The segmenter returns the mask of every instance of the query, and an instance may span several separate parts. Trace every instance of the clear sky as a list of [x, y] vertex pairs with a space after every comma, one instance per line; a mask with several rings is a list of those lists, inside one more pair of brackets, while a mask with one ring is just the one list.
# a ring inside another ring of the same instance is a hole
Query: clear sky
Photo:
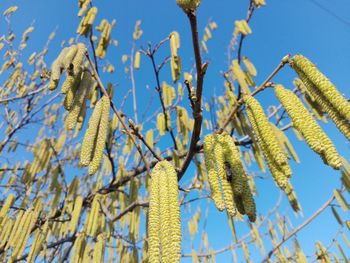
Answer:
[[[258, 70], [257, 83], [261, 83], [280, 61], [283, 55], [300, 53], [312, 60], [334, 83], [343, 94], [350, 98], [350, 0], [266, 0], [267, 6], [256, 11], [250, 24], [253, 34], [247, 37], [243, 49], [243, 54], [249, 57]], [[105, 75], [104, 80], [117, 84], [116, 92], [121, 95], [115, 101], [120, 101], [130, 87], [130, 82], [123, 72], [124, 67], [121, 62], [121, 56], [130, 52], [135, 21], [141, 19], [144, 33], [136, 47], [146, 46], [148, 42], [156, 43], [165, 38], [173, 29], [181, 34], [181, 45], [180, 52], [185, 70], [190, 70], [193, 63], [193, 56], [188, 22], [186, 17], [176, 5], [175, 0], [154, 0], [112, 1], [102, 0], [93, 2], [99, 8], [97, 22], [106, 17], [109, 21], [116, 18], [116, 26], [112, 32], [112, 37], [120, 42], [117, 47], [111, 46], [106, 59], [102, 63], [111, 62], [117, 70], [113, 75]], [[34, 25], [35, 30], [30, 36], [29, 46], [24, 55], [27, 56], [44, 46], [50, 33], [55, 29], [57, 34], [50, 47], [47, 64], [50, 65], [57, 54], [62, 41], [76, 36], [75, 32], [80, 20], [77, 16], [78, 8], [77, 1], [59, 0], [1, 0], [0, 9], [1, 13], [11, 5], [19, 5], [19, 10], [13, 15], [12, 23], [18, 36], [30, 25]], [[210, 19], [218, 24], [218, 28], [213, 34], [213, 39], [208, 42], [209, 53], [203, 56], [210, 63], [204, 86], [205, 99], [214, 94], [221, 94], [223, 90], [223, 80], [219, 72], [226, 69], [227, 61], [227, 47], [232, 35], [234, 20], [245, 19], [248, 0], [203, 0], [198, 12], [200, 34], [202, 37], [204, 27]], [[288, 214], [292, 220], [294, 226], [298, 225], [319, 208], [332, 194], [333, 189], [340, 186], [340, 174], [322, 164], [322, 160], [309, 149], [304, 143], [297, 140], [293, 132], [287, 132], [301, 160], [301, 164], [291, 163], [294, 174], [292, 181], [303, 209], [304, 217], [295, 217], [283, 197], [281, 215]], [[313, 255], [315, 241], [320, 240], [327, 246], [338, 230], [339, 226], [332, 216], [329, 208], [323, 214], [304, 230], [298, 234], [298, 238], [307, 255]], [[210, 244], [214, 250], [219, 249], [233, 241], [225, 215], [218, 213], [212, 204], [210, 205], [207, 229]], [[266, 180], [256, 179], [258, 191], [257, 204], [258, 212], [264, 214], [275, 205], [279, 195], [278, 191], [269, 175]], [[138, 106], [141, 113], [146, 107], [149, 90], [147, 84], [152, 88], [155, 84], [149, 63], [144, 56], [141, 63], [144, 69], [136, 73]], [[340, 153], [349, 161], [349, 144], [336, 128], [330, 123], [323, 126], [335, 143]], [[297, 75], [287, 66], [274, 79], [274, 83], [281, 83], [288, 87], [292, 87], [292, 81]], [[257, 97], [265, 107], [277, 103], [272, 91], [267, 91]], [[184, 236], [183, 253], [191, 253], [191, 238]], [[231, 253], [225, 253], [217, 256], [217, 262], [231, 262]], [[260, 252], [251, 245], [251, 255], [254, 262], [262, 258]], [[239, 237], [247, 231], [246, 223], [237, 223]], [[0, 34], [6, 33], [7, 28], [3, 18], [0, 18]], [[189, 182], [195, 170], [189, 169], [182, 183]], [[183, 228], [187, 232], [187, 224], [190, 214], [184, 213]], [[170, 82], [170, 72], [165, 70], [161, 78]], [[168, 48], [159, 52], [158, 63], [168, 52]], [[201, 205], [203, 217], [208, 204], [203, 201]], [[242, 253], [239, 248], [236, 252], [242, 260]], [[265, 249], [268, 250], [272, 245], [268, 242]], [[338, 211], [349, 220], [349, 216]], [[195, 249], [199, 247], [195, 238]]]

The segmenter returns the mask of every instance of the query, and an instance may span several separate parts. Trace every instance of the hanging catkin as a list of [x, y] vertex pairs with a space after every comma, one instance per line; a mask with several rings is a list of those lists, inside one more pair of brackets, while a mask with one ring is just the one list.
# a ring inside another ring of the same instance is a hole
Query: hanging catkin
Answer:
[[56, 89], [57, 86], [60, 78], [61, 73], [64, 67], [64, 66], [63, 62], [65, 57], [69, 51], [69, 48], [64, 48], [61, 52], [57, 58], [53, 63], [51, 67], [51, 74], [50, 78], [49, 89], [52, 90]]
[[307, 143], [311, 148], [313, 150], [321, 156], [325, 162], [327, 164], [331, 166], [335, 169], [339, 169], [342, 165], [341, 159], [334, 146], [332, 142], [324, 132], [303, 104], [295, 94], [291, 91], [286, 89], [281, 85], [275, 85], [275, 92], [277, 97], [291, 118], [293, 123], [293, 127], [299, 131], [305, 139]]
[[233, 190], [234, 198], [237, 207], [240, 213], [248, 215], [250, 221], [253, 222], [256, 220], [256, 207], [255, 202], [252, 195], [244, 169], [242, 162], [240, 153], [231, 136], [225, 133], [219, 135], [219, 141], [223, 147], [224, 153], [225, 166], [226, 174], [231, 172], [231, 186]]
[[242, 195], [244, 186], [245, 185], [247, 180], [246, 181], [245, 173], [241, 159], [240, 153], [232, 138], [227, 134], [224, 133], [220, 135], [220, 142], [224, 150], [224, 156], [225, 162], [227, 162], [228, 163], [233, 174], [232, 175], [231, 181], [233, 190], [235, 195]]
[[85, 102], [90, 91], [90, 88], [92, 84], [92, 80], [91, 73], [87, 70], [86, 69], [83, 73], [82, 79], [79, 86], [77, 90], [72, 104], [72, 108], [67, 117], [66, 122], [66, 126], [68, 130], [73, 130], [79, 120], [78, 119], [83, 107], [85, 107]]
[[258, 124], [254, 130], [254, 132], [259, 134], [259, 139], [265, 141], [265, 150], [269, 152], [276, 163], [281, 166], [281, 167], [289, 163], [286, 155], [278, 145], [278, 141], [272, 129], [271, 128], [262, 108], [258, 101], [252, 96], [245, 96], [245, 100], [247, 108], [247, 111], [251, 112], [249, 120], [251, 123], [253, 117], [255, 122]]
[[80, 165], [84, 166], [88, 166], [93, 156], [95, 147], [95, 139], [97, 138], [99, 125], [101, 117], [102, 111], [102, 107], [103, 101], [100, 99], [97, 103], [95, 107], [89, 122], [88, 127], [83, 140], [80, 157]]
[[280, 188], [284, 189], [287, 183], [288, 179], [291, 175], [291, 170], [287, 158], [286, 154], [280, 147], [277, 139], [260, 105], [253, 97], [249, 96], [250, 97], [245, 97], [247, 104], [247, 115], [255, 136], [263, 153], [272, 175], [274, 177], [275, 181]]
[[152, 178], [150, 190], [150, 202], [148, 220], [148, 230], [149, 252], [149, 262], [153, 263], [160, 262], [180, 262], [181, 250], [181, 230], [180, 211], [178, 197], [178, 186], [177, 175], [172, 165], [167, 161], [160, 161], [155, 167], [152, 173]]
[[94, 154], [92, 159], [89, 165], [89, 174], [91, 175], [96, 173], [100, 166], [107, 137], [108, 125], [109, 120], [110, 102], [109, 97], [105, 96], [101, 97], [102, 103], [102, 108], [101, 117], [98, 128], [98, 134], [96, 138], [95, 139], [95, 145]]
[[215, 135], [211, 134], [210, 134], [205, 137], [203, 146], [204, 150], [204, 155], [206, 168], [208, 173], [208, 178], [212, 196], [212, 198], [215, 204], [219, 211], [223, 211], [225, 209], [225, 205], [223, 200], [222, 198], [219, 179], [217, 170], [216, 169], [214, 150], [214, 147], [216, 142]]
[[77, 50], [76, 54], [73, 59], [71, 63], [71, 64], [73, 67], [73, 74], [76, 75], [81, 71], [83, 62], [87, 51], [87, 49], [83, 43], [78, 43], [77, 46]]
[[298, 72], [296, 73], [302, 72], [305, 76], [314, 86], [318, 91], [342, 117], [348, 121], [350, 121], [350, 105], [348, 101], [341, 95], [334, 85], [326, 76], [322, 74], [314, 64], [305, 57], [299, 54], [294, 56], [291, 60], [291, 66]]
[[294, 70], [295, 69], [300, 78], [304, 84], [307, 90], [317, 103], [321, 107], [323, 111], [327, 112], [328, 115], [333, 121], [337, 127], [345, 136], [349, 141], [350, 139], [350, 122], [343, 118], [343, 117], [320, 92], [315, 86], [307, 77], [304, 73], [297, 68], [295, 66]]
[[[227, 177], [225, 169], [225, 165], [224, 150], [222, 145], [219, 140], [214, 146], [214, 154], [216, 161], [216, 166], [221, 185], [222, 191], [225, 207], [230, 216], [235, 216], [237, 212], [236, 209], [233, 198], [234, 198], [232, 188], [230, 183], [227, 179]], [[221, 135], [217, 135], [218, 138]]]

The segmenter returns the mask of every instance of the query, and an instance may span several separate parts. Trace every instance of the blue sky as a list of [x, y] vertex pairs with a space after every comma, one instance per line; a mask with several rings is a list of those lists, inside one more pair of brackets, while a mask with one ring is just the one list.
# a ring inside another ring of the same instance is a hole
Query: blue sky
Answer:
[[[350, 2], [346, 0], [314, 0], [327, 8], [330, 12], [325, 11], [310, 0], [266, 0], [267, 6], [256, 11], [250, 24], [253, 34], [247, 37], [242, 53], [249, 57], [258, 70], [257, 83], [261, 83], [280, 61], [283, 55], [300, 53], [308, 57], [329, 77], [342, 93], [350, 97], [349, 82], [350, 54], [350, 20], [348, 16], [350, 9]], [[112, 1], [102, 0], [93, 2], [99, 8], [97, 22], [106, 17], [109, 21], [116, 18], [116, 25], [111, 36], [119, 42], [118, 47], [110, 46], [106, 60], [116, 67], [115, 74], [105, 75], [104, 80], [116, 83], [118, 96], [115, 101], [120, 101], [130, 86], [130, 82], [123, 72], [124, 67], [121, 62], [121, 56], [130, 52], [135, 21], [141, 19], [144, 33], [136, 47], [146, 46], [148, 42], [156, 43], [165, 38], [173, 29], [181, 34], [181, 45], [180, 52], [185, 70], [189, 70], [193, 62], [193, 55], [187, 18], [176, 5], [175, 0], [156, 0]], [[58, 52], [61, 42], [75, 36], [75, 32], [80, 20], [76, 15], [78, 10], [77, 1], [45, 0], [18, 1], [1, 0], [1, 12], [12, 5], [18, 5], [19, 9], [13, 16], [12, 23], [18, 36], [32, 23], [36, 29], [31, 35], [30, 41], [25, 56], [45, 45], [48, 36], [55, 29], [57, 34], [50, 47], [47, 64], [50, 65]], [[219, 94], [223, 92], [223, 80], [219, 73], [227, 66], [227, 46], [232, 35], [234, 21], [245, 18], [248, 1], [219, 0], [202, 0], [202, 4], [198, 11], [199, 31], [202, 36], [204, 27], [210, 19], [218, 24], [218, 29], [213, 33], [214, 37], [208, 42], [209, 53], [203, 56], [210, 63], [204, 86], [205, 99], [214, 93]], [[331, 195], [334, 188], [340, 186], [340, 174], [323, 165], [321, 159], [310, 150], [304, 143], [297, 140], [292, 131], [287, 132], [301, 160], [301, 165], [291, 164], [294, 173], [292, 181], [303, 209], [304, 218], [295, 217], [283, 200], [281, 212], [290, 215], [295, 226], [302, 222], [326, 201]], [[326, 246], [338, 230], [338, 226], [329, 209], [297, 236], [307, 255], [313, 255], [315, 240], [321, 240]], [[211, 203], [207, 229], [210, 243], [215, 251], [233, 241], [224, 215], [217, 212]], [[142, 70], [135, 73], [139, 110], [145, 109], [149, 91], [146, 87], [150, 85], [151, 89], [155, 85], [149, 62], [142, 57]], [[259, 194], [257, 201], [258, 211], [263, 214], [273, 207], [280, 194], [269, 176], [268, 180], [256, 180]], [[335, 143], [340, 153], [349, 160], [349, 145], [345, 138], [336, 130], [333, 124], [322, 125]], [[281, 83], [290, 88], [296, 74], [287, 66], [274, 79], [274, 83]], [[268, 90], [257, 97], [265, 107], [277, 103], [272, 91]], [[231, 262], [230, 252], [217, 256], [217, 262]], [[184, 238], [183, 249], [185, 253], [190, 253], [190, 238]], [[237, 223], [238, 233], [242, 235], [247, 231], [246, 223]], [[253, 261], [261, 259], [260, 253], [250, 245]], [[160, 77], [170, 83], [170, 74], [167, 67]], [[168, 48], [163, 48], [158, 55], [158, 64], [168, 52]], [[195, 172], [191, 169], [187, 173], [183, 182], [188, 182]], [[6, 27], [3, 19], [0, 19], [0, 34], [5, 33]], [[185, 230], [189, 215], [187, 213], [182, 223]], [[203, 216], [207, 206], [205, 201], [201, 205]], [[242, 252], [236, 251], [241, 258]], [[266, 250], [271, 246], [267, 243]], [[344, 218], [350, 219], [347, 214]], [[125, 110], [130, 111], [130, 107]]]

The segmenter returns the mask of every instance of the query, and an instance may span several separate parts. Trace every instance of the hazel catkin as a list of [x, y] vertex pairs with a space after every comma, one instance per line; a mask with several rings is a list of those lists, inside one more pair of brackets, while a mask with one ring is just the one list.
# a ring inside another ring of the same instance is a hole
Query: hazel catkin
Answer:
[[297, 73], [302, 72], [305, 76], [324, 97], [341, 116], [348, 121], [350, 121], [350, 104], [339, 92], [334, 85], [326, 76], [322, 74], [314, 64], [305, 57], [299, 54], [293, 57], [291, 61], [291, 66], [296, 69]]
[[214, 151], [215, 141], [215, 135], [211, 134], [209, 134], [204, 138], [204, 142], [203, 146], [204, 152], [205, 164], [208, 174], [208, 178], [213, 200], [215, 204], [219, 211], [223, 211], [225, 207], [224, 201], [223, 201], [221, 193], [219, 178], [216, 168]]
[[95, 138], [97, 138], [99, 125], [101, 117], [102, 111], [102, 100], [100, 99], [97, 103], [91, 116], [89, 122], [83, 141], [81, 149], [80, 158], [80, 165], [84, 166], [88, 166], [92, 158], [94, 153], [95, 143]]
[[148, 233], [149, 255], [149, 262], [153, 263], [160, 262], [180, 262], [181, 250], [181, 230], [180, 211], [178, 197], [178, 186], [177, 175], [172, 165], [167, 161], [161, 161], [153, 168], [150, 192], [150, 202], [148, 218]]
[[335, 148], [332, 142], [324, 132], [315, 120], [296, 95], [291, 91], [286, 89], [281, 85], [275, 85], [275, 92], [277, 97], [288, 113], [292, 120], [294, 128], [296, 128], [302, 135], [309, 146], [324, 159], [325, 163], [331, 166], [335, 169], [339, 169], [342, 166], [340, 157]]
[[96, 142], [95, 144], [94, 155], [89, 165], [89, 174], [91, 175], [96, 173], [100, 166], [106, 141], [108, 128], [109, 114], [110, 106], [110, 102], [109, 97], [105, 96], [104, 95], [101, 99], [102, 103], [101, 115], [99, 124], [98, 129], [98, 133], [97, 138], [95, 138]]

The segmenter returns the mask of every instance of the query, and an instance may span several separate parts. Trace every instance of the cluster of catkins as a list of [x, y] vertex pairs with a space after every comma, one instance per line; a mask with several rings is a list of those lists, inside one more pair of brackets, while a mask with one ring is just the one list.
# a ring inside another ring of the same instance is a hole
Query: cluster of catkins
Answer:
[[350, 140], [350, 104], [339, 92], [331, 81], [319, 71], [315, 65], [302, 55], [295, 55], [290, 61], [291, 67], [295, 70], [299, 77], [305, 85], [306, 91], [313, 101], [314, 100], [321, 107], [323, 111], [327, 113], [328, 115], [333, 121], [339, 130], [345, 135], [348, 140]]
[[287, 152], [279, 144], [277, 136], [267, 118], [259, 102], [253, 97], [249, 95], [243, 97], [246, 103], [247, 111], [247, 115], [252, 128], [252, 135], [257, 142], [262, 151], [270, 171], [276, 183], [287, 195], [289, 201], [295, 211], [300, 210], [295, 194], [289, 180], [292, 174], [291, 169], [289, 165]]
[[[11, 250], [10, 256], [7, 262], [15, 262], [23, 254], [26, 249], [26, 243], [30, 238], [31, 232], [36, 223], [43, 208], [43, 204], [40, 198], [36, 199], [31, 208], [26, 210], [20, 210], [14, 219], [9, 218], [8, 215], [9, 210], [16, 200], [15, 196], [11, 194], [7, 198], [5, 203], [0, 211], [0, 249], [6, 252]], [[33, 262], [34, 249], [40, 249], [35, 244], [32, 245], [28, 255], [27, 262]]]
[[325, 163], [335, 169], [339, 169], [342, 165], [341, 157], [339, 155], [334, 145], [328, 136], [324, 132], [307, 109], [296, 95], [291, 91], [286, 89], [281, 85], [275, 85], [275, 93], [277, 97], [283, 106], [286, 110], [292, 121], [294, 129], [298, 130], [312, 150], [319, 154]]
[[69, 111], [66, 121], [66, 126], [68, 130], [72, 130], [76, 127], [78, 133], [82, 127], [85, 118], [86, 108], [86, 102], [89, 96], [91, 87], [93, 84], [93, 79], [89, 70], [84, 64], [84, 60], [87, 50], [83, 43], [79, 43], [63, 49], [56, 60], [52, 63], [52, 70], [49, 88], [54, 89], [57, 87], [62, 71], [66, 70], [66, 78], [61, 87], [61, 93], [66, 95], [63, 104], [66, 110]]
[[87, 12], [85, 16], [82, 19], [78, 27], [77, 32], [78, 34], [83, 35], [86, 37], [91, 30], [93, 24], [97, 14], [97, 8], [95, 7], [91, 7]]
[[251, 222], [256, 221], [256, 208], [254, 200], [248, 184], [241, 158], [240, 153], [232, 138], [227, 134], [210, 134], [205, 137], [204, 142], [204, 151], [205, 163], [208, 174], [208, 178], [212, 194], [212, 198], [217, 208], [222, 211], [226, 208], [229, 215], [233, 216], [237, 215], [237, 210], [242, 215], [246, 214]]
[[80, 157], [80, 165], [85, 166], [89, 166], [89, 175], [95, 174], [98, 170], [100, 166], [106, 141], [108, 129], [109, 119], [110, 104], [110, 100], [108, 96], [103, 96], [97, 103], [95, 107], [91, 117], [89, 121], [88, 127], [83, 140]]
[[53, 63], [51, 69], [51, 74], [49, 86], [49, 90], [53, 90], [57, 88], [63, 70], [65, 70], [67, 74], [67, 78], [62, 86], [62, 92], [66, 94], [68, 87], [72, 85], [71, 83], [77, 78], [79, 74], [82, 70], [82, 66], [87, 50], [83, 43], [78, 43], [78, 44], [67, 47], [63, 49], [57, 58]]
[[157, 163], [153, 170], [150, 189], [150, 198], [148, 220], [148, 233], [149, 255], [149, 263], [167, 262], [170, 263], [180, 262], [181, 252], [181, 231], [180, 208], [178, 198], [178, 183], [176, 171], [168, 161], [162, 161]]
[[100, 24], [96, 29], [101, 32], [101, 34], [99, 42], [96, 49], [96, 56], [102, 58], [104, 58], [106, 54], [107, 50], [108, 47], [110, 42], [112, 25], [105, 19], [103, 19]]

